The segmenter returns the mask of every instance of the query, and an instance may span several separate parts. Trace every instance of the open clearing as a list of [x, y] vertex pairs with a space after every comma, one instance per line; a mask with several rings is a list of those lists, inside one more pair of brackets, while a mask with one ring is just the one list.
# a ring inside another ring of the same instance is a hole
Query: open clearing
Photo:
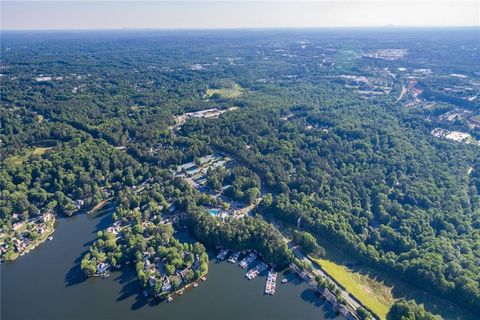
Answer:
[[423, 304], [427, 310], [435, 314], [440, 314], [444, 319], [461, 320], [479, 320], [476, 315], [444, 299], [423, 290], [408, 281], [408, 279], [399, 277], [395, 272], [383, 269], [364, 263], [358, 258], [349, 253], [349, 251], [333, 242], [329, 239], [318, 237], [317, 239], [319, 244], [325, 248], [326, 256], [322, 259], [316, 262], [339, 283], [340, 283], [350, 292], [363, 303], [380, 316], [384, 318], [385, 305], [390, 306], [396, 299], [405, 298], [408, 300], [414, 299], [418, 304]]
[[329, 274], [365, 305], [383, 319], [385, 319], [389, 309], [394, 302], [394, 299], [391, 292], [392, 288], [386, 286], [382, 283], [376, 280], [371, 278], [367, 275], [362, 274], [352, 271], [345, 266], [337, 264], [331, 261], [319, 258], [311, 258], [316, 262]]
[[40, 156], [43, 154], [48, 150], [53, 149], [53, 147], [34, 147], [36, 148], [29, 149], [18, 155], [11, 157], [10, 159], [15, 165], [19, 165], [28, 160], [31, 155], [36, 155]]
[[215, 95], [219, 95], [223, 98], [236, 98], [242, 95], [244, 91], [241, 86], [235, 83], [229, 88], [213, 89], [208, 89], [205, 96], [208, 99]]

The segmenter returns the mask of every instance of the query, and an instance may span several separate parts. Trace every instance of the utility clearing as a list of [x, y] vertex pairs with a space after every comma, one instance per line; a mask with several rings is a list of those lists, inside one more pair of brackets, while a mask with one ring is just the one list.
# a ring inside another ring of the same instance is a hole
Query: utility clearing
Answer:
[[334, 262], [320, 258], [312, 258], [316, 263], [320, 265], [322, 269], [330, 275], [349, 292], [356, 297], [366, 306], [370, 309], [382, 319], [386, 319], [386, 316], [391, 306], [394, 302], [394, 299], [392, 295], [391, 288], [367, 275], [356, 272], [343, 265], [338, 264]]

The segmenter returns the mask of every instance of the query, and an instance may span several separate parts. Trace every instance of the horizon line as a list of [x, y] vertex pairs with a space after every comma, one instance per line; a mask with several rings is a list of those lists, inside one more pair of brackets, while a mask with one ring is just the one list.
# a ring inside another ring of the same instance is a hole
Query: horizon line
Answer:
[[129, 27], [107, 28], [72, 28], [30, 29], [26, 28], [14, 29], [9, 28], [5, 29], [0, 27], [0, 32], [44, 32], [61, 31], [65, 32], [98, 31], [231, 31], [254, 30], [309, 30], [332, 29], [480, 29], [480, 25], [433, 25], [429, 26], [423, 25], [373, 25], [369, 26], [363, 25], [354, 26], [342, 25], [336, 26], [288, 26], [246, 27], [218, 27], [206, 28], [176, 27], [172, 28], [166, 27]]

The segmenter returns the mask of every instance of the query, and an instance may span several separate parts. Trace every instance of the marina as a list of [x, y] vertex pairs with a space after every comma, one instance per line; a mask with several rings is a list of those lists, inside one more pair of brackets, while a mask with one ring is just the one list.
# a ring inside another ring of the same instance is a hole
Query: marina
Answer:
[[265, 294], [274, 295], [275, 293], [276, 287], [277, 273], [272, 270], [268, 272], [268, 274], [265, 287]]
[[238, 259], [240, 256], [240, 252], [237, 251], [233, 253], [228, 260], [229, 263], [231, 263], [235, 264], [238, 260]]
[[255, 278], [261, 273], [268, 268], [268, 265], [266, 263], [262, 262], [255, 267], [247, 272], [246, 275], [247, 279], [251, 280]]
[[[120, 320], [141, 319], [168, 319], [185, 320], [190, 319], [205, 320], [212, 319], [211, 301], [216, 300], [215, 317], [233, 320], [266, 318], [280, 320], [302, 319], [306, 320], [345, 319], [336, 314], [332, 307], [316, 296], [307, 285], [292, 273], [288, 273], [289, 284], [285, 285], [270, 298], [263, 298], [265, 282], [259, 277], [263, 281], [245, 281], [243, 269], [229, 263], [215, 263], [216, 253], [211, 253], [208, 280], [181, 296], [177, 295], [171, 298], [171, 302], [163, 302], [150, 296], [145, 297], [136, 278], [135, 266], [131, 263], [120, 270], [112, 270], [108, 279], [95, 278], [85, 279], [76, 261], [85, 251], [84, 244], [92, 240], [97, 232], [111, 225], [109, 215], [103, 215], [95, 218], [85, 215], [60, 220], [57, 224], [55, 238], [17, 261], [0, 264], [2, 285], [1, 304], [1, 319], [38, 319], [61, 320], [67, 319], [78, 320], [91, 318], [93, 313], [96, 319], [116, 319]], [[29, 308], [20, 307], [25, 299], [29, 300]], [[52, 306], [52, 301], [60, 302]], [[239, 310], [232, 314], [231, 309]], [[43, 276], [38, 276], [39, 270]]]
[[253, 252], [251, 252], [248, 256], [241, 260], [240, 264], [239, 265], [243, 268], [245, 269], [246, 268], [257, 258], [257, 254]]
[[229, 252], [229, 250], [225, 249], [224, 249], [220, 250], [220, 251], [216, 257], [219, 261], [221, 261], [225, 260], [225, 259]]

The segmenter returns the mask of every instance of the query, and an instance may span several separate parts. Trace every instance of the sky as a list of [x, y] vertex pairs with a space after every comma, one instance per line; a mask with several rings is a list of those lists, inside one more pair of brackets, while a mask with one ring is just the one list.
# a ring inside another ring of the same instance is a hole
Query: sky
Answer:
[[323, 0], [303, 1], [299, 0], [281, 1], [249, 1], [245, 0], [227, 1], [216, 0], [212, 1], [190, 1], [186, 0], [172, 1], [157, 0], [139, 1], [126, 1], [62, 0], [52, 1], [0, 0], [1, 18], [0, 26], [2, 30], [103, 29], [211, 29], [234, 28], [294, 28], [335, 27], [419, 26], [480, 26], [480, 0], [469, 1], [441, 0], [426, 0], [422, 1], [410, 0], [380, 0], [374, 1], [352, 0]]

